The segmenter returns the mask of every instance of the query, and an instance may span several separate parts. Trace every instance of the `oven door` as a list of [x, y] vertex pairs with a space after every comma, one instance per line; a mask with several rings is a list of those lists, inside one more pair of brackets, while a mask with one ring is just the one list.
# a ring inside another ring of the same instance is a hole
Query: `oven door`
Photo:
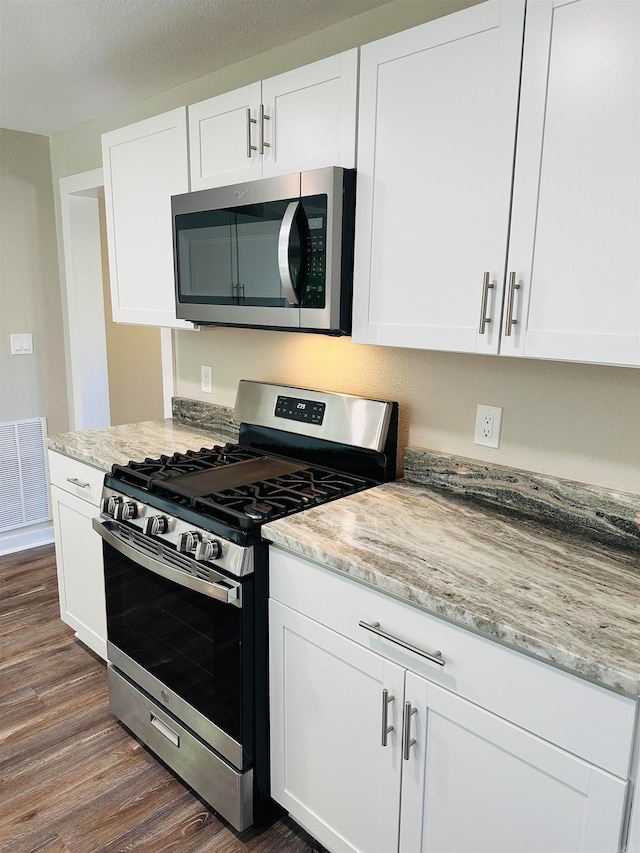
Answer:
[[[94, 519], [94, 526], [103, 538], [104, 564], [109, 662], [159, 704], [163, 709], [196, 734], [240, 771], [250, 765], [253, 758], [253, 580], [251, 575], [242, 581], [205, 570], [212, 578], [204, 581], [194, 573], [203, 570], [196, 561], [174, 552], [163, 555], [162, 546], [157, 546], [158, 554], [152, 554], [156, 542], [149, 536], [146, 553], [139, 548], [142, 537], [116, 522]], [[171, 564], [191, 564], [186, 571]]]

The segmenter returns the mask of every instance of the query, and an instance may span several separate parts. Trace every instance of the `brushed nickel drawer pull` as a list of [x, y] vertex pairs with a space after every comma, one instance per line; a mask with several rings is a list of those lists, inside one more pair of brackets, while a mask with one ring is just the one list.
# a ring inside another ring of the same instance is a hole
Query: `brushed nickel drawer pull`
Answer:
[[388, 705], [395, 700], [394, 696], [389, 694], [388, 689], [383, 689], [382, 694], [382, 726], [381, 743], [382, 747], [386, 747], [388, 740], [388, 734], [394, 730], [394, 726], [388, 724]]
[[486, 324], [491, 323], [491, 318], [487, 316], [488, 299], [490, 290], [494, 289], [496, 281], [490, 282], [490, 272], [485, 272], [483, 280], [483, 291], [481, 309], [481, 313], [479, 329], [479, 334], [485, 334], [486, 328]]
[[375, 622], [370, 624], [360, 620], [359, 626], [418, 655], [440, 666], [445, 666], [446, 662], [439, 649], [431, 653], [425, 651], [380, 629], [380, 622]]
[[405, 701], [405, 710], [403, 724], [403, 757], [407, 762], [410, 758], [410, 748], [416, 743], [416, 739], [411, 737], [411, 717], [417, 713], [417, 708], [413, 706], [410, 701]]
[[66, 478], [68, 482], [80, 488], [89, 488], [91, 483], [81, 481], [76, 478]]

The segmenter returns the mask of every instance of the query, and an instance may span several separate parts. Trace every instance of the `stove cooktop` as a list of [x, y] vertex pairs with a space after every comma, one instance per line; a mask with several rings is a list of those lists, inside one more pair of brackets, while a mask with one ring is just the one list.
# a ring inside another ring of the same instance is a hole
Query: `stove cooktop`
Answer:
[[220, 524], [228, 526], [229, 530], [252, 531], [264, 523], [367, 488], [374, 484], [365, 478], [283, 457], [267, 455], [260, 451], [241, 445], [228, 444], [222, 447], [207, 448], [121, 465], [114, 465], [109, 480], [110, 486], [135, 497], [141, 497], [150, 504], [180, 516], [186, 509], [191, 519], [196, 513], [203, 525], [207, 519], [216, 522], [216, 530], [221, 533]]

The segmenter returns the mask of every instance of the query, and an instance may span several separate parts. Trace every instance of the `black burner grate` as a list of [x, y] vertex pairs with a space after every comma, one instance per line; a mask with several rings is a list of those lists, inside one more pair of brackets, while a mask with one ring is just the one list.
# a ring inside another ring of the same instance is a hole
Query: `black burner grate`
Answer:
[[236, 528], [247, 530], [255, 528], [268, 520], [274, 520], [299, 511], [370, 487], [373, 483], [364, 478], [294, 460], [264, 454], [247, 446], [227, 444], [223, 447], [205, 448], [122, 465], [113, 465], [112, 477], [121, 483], [133, 485], [147, 492], [151, 503], [154, 495], [177, 507], [186, 507], [208, 519], [215, 519]]
[[118, 480], [150, 490], [153, 481], [169, 479], [176, 476], [215, 468], [259, 457], [260, 453], [242, 445], [227, 444], [222, 447], [218, 446], [182, 453], [175, 453], [171, 456], [162, 455], [156, 459], [147, 458], [141, 462], [130, 461], [127, 465], [113, 465], [112, 476]]

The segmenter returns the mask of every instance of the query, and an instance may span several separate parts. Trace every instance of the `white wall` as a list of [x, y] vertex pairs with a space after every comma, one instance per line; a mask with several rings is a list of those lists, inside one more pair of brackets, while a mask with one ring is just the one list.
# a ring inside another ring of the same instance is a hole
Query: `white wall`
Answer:
[[[68, 429], [61, 295], [58, 266], [49, 143], [49, 137], [0, 129], [0, 422], [45, 416], [49, 434]], [[10, 333], [30, 332], [33, 337], [33, 355], [10, 355]]]

